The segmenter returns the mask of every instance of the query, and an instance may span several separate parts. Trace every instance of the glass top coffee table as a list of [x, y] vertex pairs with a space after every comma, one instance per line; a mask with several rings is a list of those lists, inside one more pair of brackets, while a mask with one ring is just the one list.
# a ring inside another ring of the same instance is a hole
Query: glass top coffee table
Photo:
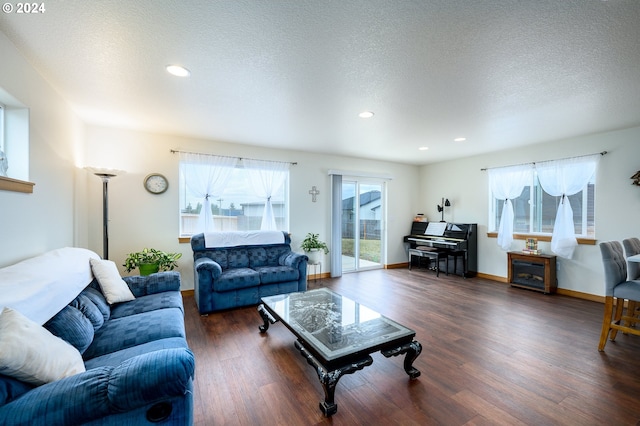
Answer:
[[325, 393], [325, 401], [320, 403], [320, 410], [328, 417], [337, 412], [337, 405], [334, 401], [335, 388], [342, 375], [351, 374], [372, 364], [373, 360], [370, 354], [379, 351], [386, 357], [405, 354], [404, 369], [411, 379], [417, 378], [421, 372], [411, 365], [423, 349], [421, 344], [414, 340], [415, 332], [350, 299], [325, 288], [272, 296], [262, 298], [258, 310], [264, 322], [259, 328], [262, 333], [267, 332], [269, 325], [279, 321], [291, 331], [297, 339], [295, 346], [311, 365], [315, 368]]

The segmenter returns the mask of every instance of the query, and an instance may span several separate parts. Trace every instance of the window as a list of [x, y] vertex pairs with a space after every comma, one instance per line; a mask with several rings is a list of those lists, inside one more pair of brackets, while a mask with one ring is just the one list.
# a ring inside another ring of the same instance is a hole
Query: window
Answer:
[[[7, 92], [0, 88], [0, 149], [6, 154], [8, 161], [7, 177], [25, 182], [29, 180], [29, 109], [24, 105], [20, 103]], [[0, 189], [6, 189], [1, 186]]]
[[0, 151], [5, 151], [5, 145], [4, 138], [5, 140], [4, 122], [5, 118], [4, 117], [5, 106], [1, 103], [0, 104]]
[[[532, 179], [529, 185], [525, 186], [520, 196], [512, 200], [514, 216], [513, 232], [523, 234], [535, 234], [548, 235], [552, 234], [558, 207], [562, 199], [562, 196], [551, 196], [542, 189], [535, 169], [532, 174]], [[587, 185], [579, 192], [568, 197], [573, 211], [574, 229], [577, 237], [590, 238], [595, 238], [595, 191], [596, 183], [594, 174]], [[490, 190], [490, 226], [491, 232], [497, 232], [505, 201], [494, 198]]]
[[[213, 190], [214, 194], [198, 194], [196, 186], [187, 180], [202, 177], [204, 168], [211, 165], [196, 164], [190, 163], [181, 159], [180, 188], [180, 236], [185, 237], [204, 231], [200, 216], [208, 200], [214, 231], [247, 231], [264, 229], [262, 224], [267, 199], [256, 194], [254, 190], [256, 186], [251, 175], [255, 168], [249, 169], [246, 163], [250, 160], [240, 161], [234, 167], [224, 166], [213, 166], [230, 168], [228, 180], [219, 191]], [[287, 231], [289, 227], [289, 173], [287, 169], [284, 173], [284, 183], [277, 188], [270, 196], [270, 200], [277, 230]], [[258, 170], [265, 171], [270, 169]]]

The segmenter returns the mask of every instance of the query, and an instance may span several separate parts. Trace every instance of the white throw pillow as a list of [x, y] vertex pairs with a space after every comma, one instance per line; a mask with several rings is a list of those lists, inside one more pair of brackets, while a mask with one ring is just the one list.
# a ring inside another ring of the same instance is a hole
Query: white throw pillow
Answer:
[[90, 261], [92, 271], [97, 280], [108, 303], [111, 304], [133, 300], [135, 299], [135, 297], [126, 283], [121, 277], [117, 268], [113, 261], [96, 259], [92, 258]]
[[41, 385], [86, 371], [81, 354], [77, 349], [65, 341], [55, 336], [43, 327], [13, 309], [5, 307], [0, 314], [0, 373], [34, 385]]

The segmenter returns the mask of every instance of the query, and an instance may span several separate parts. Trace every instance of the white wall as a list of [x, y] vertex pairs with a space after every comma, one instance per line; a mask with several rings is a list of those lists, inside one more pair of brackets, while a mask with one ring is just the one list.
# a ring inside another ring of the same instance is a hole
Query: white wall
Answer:
[[[422, 208], [431, 220], [440, 217], [436, 209], [442, 197], [449, 198], [453, 207], [447, 209], [445, 220], [452, 222], [479, 223], [478, 253], [479, 272], [500, 277], [507, 277], [507, 255], [497, 245], [496, 238], [487, 238], [488, 212], [488, 173], [481, 168], [503, 166], [531, 162], [556, 159], [608, 151], [601, 159], [596, 181], [596, 241], [620, 240], [633, 236], [640, 237], [640, 187], [631, 185], [630, 177], [640, 168], [640, 128], [626, 129], [499, 152], [421, 167], [420, 178], [424, 193]], [[603, 295], [603, 271], [598, 245], [581, 245], [576, 249], [573, 259], [559, 259], [558, 280], [560, 288], [596, 295]], [[516, 240], [512, 247], [517, 250], [524, 247], [524, 241]], [[550, 253], [549, 243], [539, 243], [544, 252]]]
[[[77, 171], [76, 162], [83, 148], [83, 125], [60, 96], [51, 87], [26, 61], [12, 43], [0, 31], [0, 55], [2, 66], [0, 74], [0, 87], [30, 109], [29, 181], [36, 183], [32, 194], [0, 191], [0, 267], [5, 266], [46, 251], [66, 246], [86, 246], [87, 240], [86, 224], [82, 207], [76, 205], [76, 201], [84, 195], [84, 189], [76, 180]], [[9, 168], [13, 167], [9, 157]]]
[[[402, 237], [409, 232], [411, 220], [416, 212], [419, 193], [416, 189], [420, 168], [414, 166], [326, 155], [318, 155], [295, 151], [267, 149], [258, 147], [94, 126], [87, 126], [86, 165], [125, 170], [126, 174], [113, 178], [109, 184], [109, 257], [121, 267], [127, 253], [150, 247], [184, 254], [179, 263], [184, 289], [193, 288], [192, 253], [189, 244], [178, 243], [179, 223], [178, 155], [170, 153], [171, 149], [269, 160], [298, 162], [290, 171], [290, 231], [292, 235], [292, 249], [298, 251], [301, 240], [309, 232], [318, 233], [326, 242], [330, 241], [330, 181], [327, 171], [333, 169], [389, 174], [394, 177], [389, 183], [388, 217], [389, 241], [387, 264], [407, 262]], [[100, 179], [86, 172], [85, 181], [89, 188], [89, 248], [102, 255], [102, 185]], [[142, 187], [144, 176], [153, 172], [161, 173], [169, 179], [169, 190], [162, 195], [151, 195]], [[315, 185], [320, 192], [315, 203], [308, 191]], [[324, 272], [329, 270], [328, 255], [324, 263]]]

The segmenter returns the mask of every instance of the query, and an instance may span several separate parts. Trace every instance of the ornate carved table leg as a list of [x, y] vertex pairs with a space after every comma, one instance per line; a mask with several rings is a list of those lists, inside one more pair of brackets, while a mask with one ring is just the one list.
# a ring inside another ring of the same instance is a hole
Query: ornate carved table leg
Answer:
[[421, 372], [412, 366], [413, 363], [422, 351], [422, 347], [420, 343], [416, 341], [411, 342], [406, 344], [399, 347], [380, 351], [386, 358], [399, 355], [406, 353], [406, 356], [404, 362], [404, 367], [405, 371], [410, 377], [410, 379], [415, 379], [420, 376]]
[[351, 374], [373, 363], [372, 357], [367, 355], [366, 358], [356, 361], [332, 371], [329, 371], [314, 358], [299, 341], [295, 341], [295, 346], [306, 359], [309, 364], [315, 368], [325, 394], [325, 400], [319, 403], [320, 409], [326, 417], [330, 417], [337, 412], [337, 405], [334, 401], [335, 393], [335, 389], [340, 378], [345, 374]]
[[257, 309], [264, 322], [264, 324], [258, 327], [261, 333], [265, 333], [268, 329], [270, 324], [272, 324], [276, 322], [276, 320], [266, 309], [263, 304], [260, 304]]

